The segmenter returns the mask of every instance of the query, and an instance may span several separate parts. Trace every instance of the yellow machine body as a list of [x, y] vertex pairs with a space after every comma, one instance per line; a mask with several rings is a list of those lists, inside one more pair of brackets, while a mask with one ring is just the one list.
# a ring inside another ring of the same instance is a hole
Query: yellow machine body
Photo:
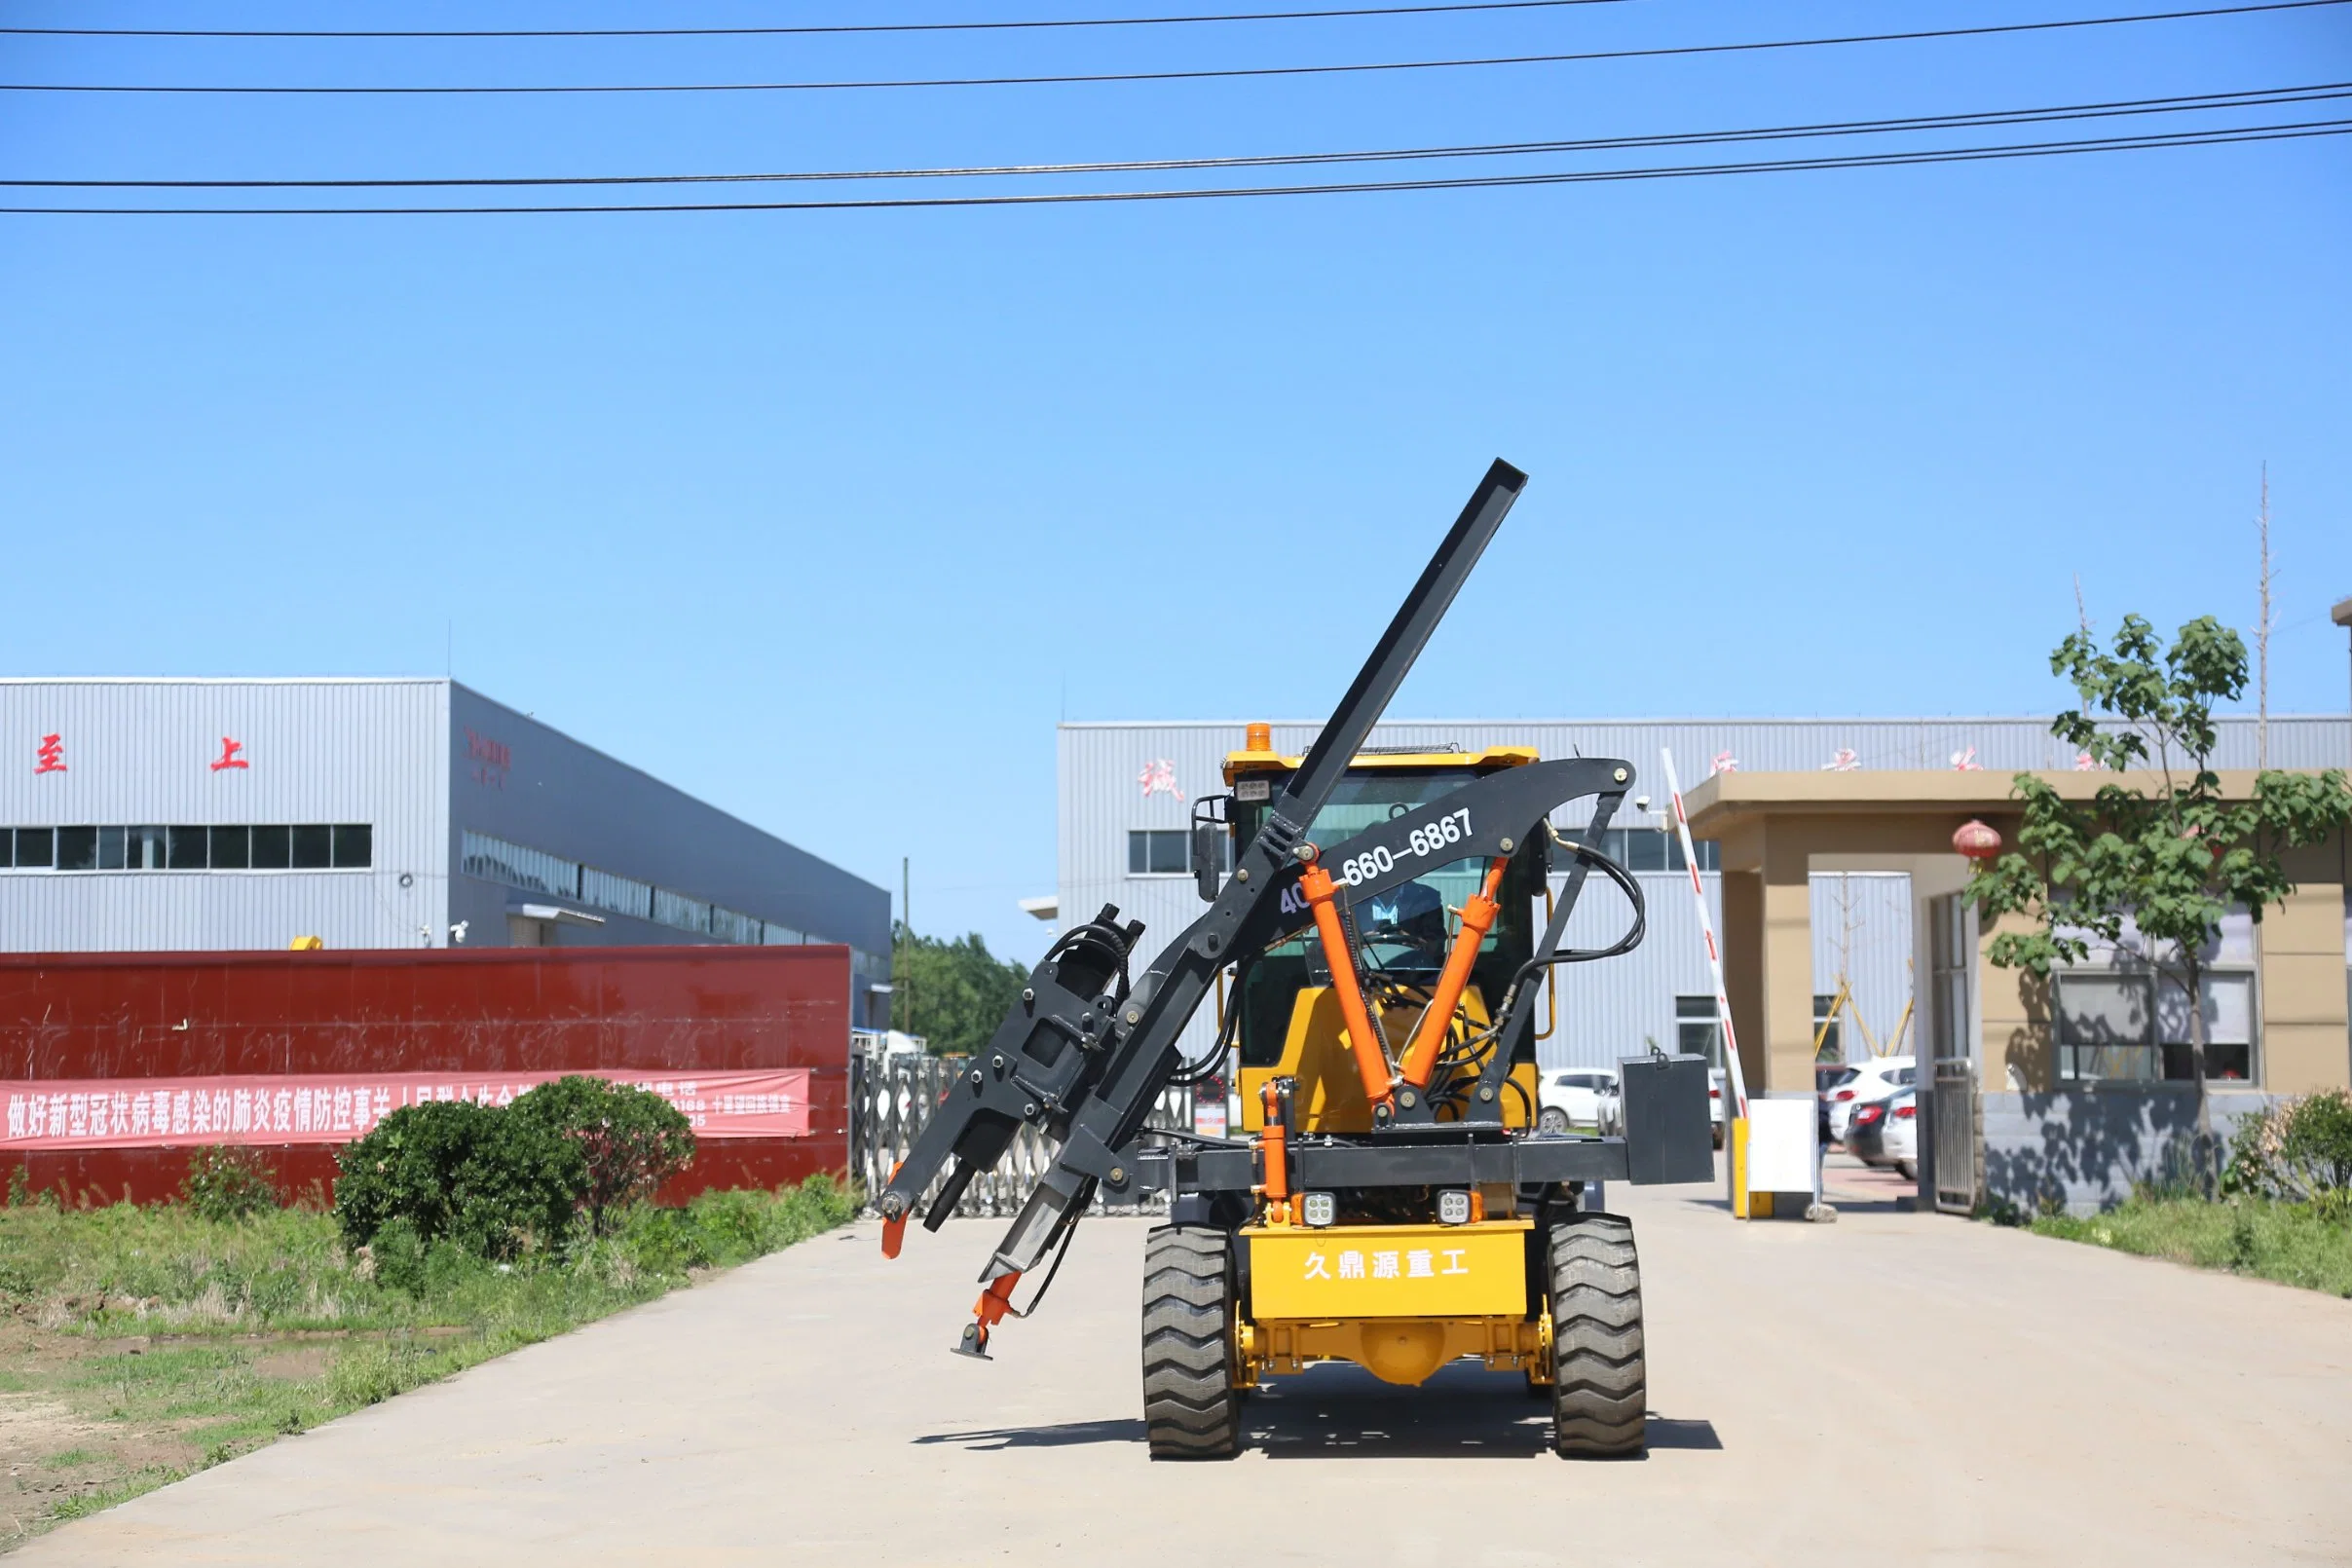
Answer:
[[[1298, 1133], [1360, 1133], [1370, 1129], [1373, 1117], [1357, 1069], [1335, 993], [1328, 986], [1308, 986], [1297, 991], [1280, 1062], [1268, 1066], [1242, 1065], [1238, 1075], [1242, 1132], [1263, 1132], [1262, 1089], [1269, 1079], [1288, 1076], [1297, 1082], [1294, 1101]], [[1503, 1114], [1507, 1126], [1523, 1127], [1531, 1123], [1527, 1108], [1537, 1102], [1538, 1073], [1533, 1064], [1517, 1064], [1509, 1074], [1519, 1093], [1506, 1093]], [[1388, 1009], [1378, 1020], [1392, 1056], [1400, 1051], [1420, 1016], [1416, 1009]], [[1490, 1021], [1481, 990], [1474, 985], [1465, 992], [1463, 1011], [1476, 1027]]]
[[[1296, 1224], [1296, 1201], [1262, 1204], [1260, 1218], [1238, 1233], [1248, 1256], [1249, 1304], [1235, 1324], [1237, 1385], [1253, 1387], [1263, 1376], [1296, 1372], [1317, 1362], [1351, 1361], [1390, 1383], [1416, 1387], [1449, 1362], [1471, 1357], [1542, 1384], [1551, 1380], [1550, 1320], [1526, 1275], [1532, 1218], [1513, 1214], [1515, 1194], [1506, 1185], [1477, 1193], [1481, 1217], [1468, 1224], [1339, 1222], [1323, 1228]], [[1265, 1132], [1262, 1091], [1272, 1079], [1291, 1079], [1291, 1137], [1368, 1132], [1374, 1121], [1335, 989], [1303, 979], [1290, 992], [1286, 1019], [1277, 996], [1259, 1011], [1266, 1024], [1283, 1023], [1279, 1059], [1268, 1060], [1263, 1044], [1238, 1064], [1239, 1133]], [[1356, 758], [1350, 776], [1471, 778], [1538, 760], [1531, 747], [1493, 747], [1478, 752], [1371, 753]], [[1300, 758], [1255, 748], [1227, 755], [1224, 772], [1229, 785], [1262, 778], [1272, 790], [1302, 764]], [[1409, 994], [1374, 1013], [1390, 1060], [1398, 1060], [1420, 1020], [1427, 994]], [[1532, 1062], [1512, 1066], [1502, 1111], [1508, 1126], [1528, 1127], [1537, 1101], [1538, 1073]], [[1484, 1027], [1492, 1018], [1484, 989], [1474, 982], [1463, 993], [1455, 1038]]]

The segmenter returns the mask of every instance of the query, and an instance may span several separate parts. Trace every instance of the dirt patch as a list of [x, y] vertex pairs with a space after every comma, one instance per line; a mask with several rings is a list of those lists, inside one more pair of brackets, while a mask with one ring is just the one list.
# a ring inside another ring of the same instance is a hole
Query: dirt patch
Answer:
[[257, 1376], [290, 1382], [308, 1381], [324, 1375], [331, 1354], [323, 1345], [283, 1350], [255, 1358], [250, 1366]]
[[26, 1458], [38, 1459], [74, 1448], [83, 1437], [103, 1430], [99, 1424], [78, 1417], [70, 1407], [41, 1395], [28, 1393], [0, 1395], [0, 1463], [14, 1465]]

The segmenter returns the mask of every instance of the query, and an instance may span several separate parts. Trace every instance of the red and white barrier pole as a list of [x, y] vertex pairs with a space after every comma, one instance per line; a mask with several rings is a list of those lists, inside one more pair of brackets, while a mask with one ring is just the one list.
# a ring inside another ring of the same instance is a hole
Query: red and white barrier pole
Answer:
[[1748, 1102], [1724, 979], [1721, 955], [1704, 896], [1676, 771], [1669, 751], [1661, 748], [1661, 757], [1680, 843], [1692, 888], [1712, 980], [1724, 1047], [1725, 1064], [1734, 1099], [1732, 1110], [1742, 1121], [1748, 1116]]

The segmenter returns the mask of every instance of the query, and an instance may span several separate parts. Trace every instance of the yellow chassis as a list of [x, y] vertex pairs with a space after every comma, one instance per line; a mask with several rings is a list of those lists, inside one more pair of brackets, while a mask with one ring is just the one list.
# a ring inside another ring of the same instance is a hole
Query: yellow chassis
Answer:
[[1392, 1384], [1418, 1385], [1448, 1362], [1475, 1357], [1491, 1369], [1521, 1371], [1540, 1384], [1550, 1381], [1550, 1320], [1546, 1311], [1529, 1318], [1524, 1251], [1531, 1220], [1513, 1218], [1460, 1225], [1348, 1225], [1325, 1228], [1258, 1223], [1238, 1233], [1250, 1258], [1251, 1312], [1234, 1323], [1236, 1386], [1254, 1387], [1263, 1376], [1297, 1372], [1318, 1361], [1351, 1361]]

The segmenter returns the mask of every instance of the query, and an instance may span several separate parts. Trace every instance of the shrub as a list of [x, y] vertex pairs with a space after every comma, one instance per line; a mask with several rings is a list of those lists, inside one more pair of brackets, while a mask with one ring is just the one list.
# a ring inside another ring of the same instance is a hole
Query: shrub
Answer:
[[341, 1152], [334, 1199], [336, 1217], [349, 1246], [368, 1244], [392, 1219], [405, 1219], [423, 1247], [446, 1238], [482, 1256], [505, 1258], [536, 1248], [551, 1248], [562, 1242], [585, 1186], [584, 1162], [577, 1146], [549, 1131], [539, 1119], [463, 1101], [430, 1102], [399, 1108]]
[[376, 1282], [386, 1288], [420, 1297], [424, 1292], [427, 1245], [408, 1216], [396, 1214], [380, 1224], [367, 1245]]
[[689, 1164], [696, 1146], [688, 1118], [664, 1099], [649, 1091], [584, 1075], [572, 1075], [539, 1086], [513, 1101], [510, 1114], [532, 1120], [577, 1147], [584, 1162], [585, 1187], [581, 1199], [595, 1235], [611, 1235], [625, 1207], [652, 1196], [666, 1179]]
[[196, 1149], [190, 1157], [188, 1173], [179, 1189], [186, 1205], [200, 1218], [214, 1222], [235, 1222], [280, 1208], [282, 1201], [274, 1179], [276, 1174], [258, 1149], [233, 1145], [216, 1145]]
[[2237, 1127], [2223, 1185], [2229, 1192], [2341, 1207], [2340, 1195], [2352, 1190], [2352, 1092], [2334, 1089], [2278, 1102], [2243, 1119]]

